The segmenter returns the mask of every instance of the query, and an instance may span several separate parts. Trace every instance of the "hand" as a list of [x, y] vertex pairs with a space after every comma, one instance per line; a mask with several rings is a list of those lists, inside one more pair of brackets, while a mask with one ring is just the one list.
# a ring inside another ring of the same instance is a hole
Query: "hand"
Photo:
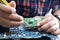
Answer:
[[44, 17], [46, 18], [37, 24], [37, 25], [40, 31], [41, 30], [42, 30], [46, 32], [49, 32], [55, 35], [60, 34], [59, 24], [59, 20], [52, 15], [48, 15], [48, 14]]
[[16, 3], [13, 1], [11, 1], [10, 4], [10, 6], [6, 6], [6, 5], [0, 3], [0, 25], [2, 25], [4, 27], [15, 27], [16, 25], [16, 27], [22, 24], [23, 22], [23, 17], [18, 15], [16, 12], [15, 6], [16, 8]]

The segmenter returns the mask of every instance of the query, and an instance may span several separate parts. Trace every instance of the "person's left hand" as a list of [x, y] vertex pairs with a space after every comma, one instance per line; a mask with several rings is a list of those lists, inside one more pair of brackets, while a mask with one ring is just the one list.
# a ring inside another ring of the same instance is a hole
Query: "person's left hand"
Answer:
[[50, 32], [55, 35], [60, 34], [59, 24], [59, 20], [55, 17], [52, 15], [46, 15], [44, 20], [43, 20], [37, 24], [39, 30], [42, 30], [46, 32]]

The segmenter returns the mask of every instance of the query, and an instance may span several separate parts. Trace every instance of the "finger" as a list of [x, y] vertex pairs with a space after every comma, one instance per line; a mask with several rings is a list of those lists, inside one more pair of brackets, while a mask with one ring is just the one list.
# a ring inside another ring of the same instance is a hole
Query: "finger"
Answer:
[[23, 21], [13, 21], [5, 19], [0, 17], [0, 25], [10, 27], [15, 27], [16, 25], [16, 27], [21, 25], [22, 23], [23, 25]]
[[8, 17], [10, 15], [12, 15], [8, 13], [1, 10], [0, 11], [0, 17]]
[[51, 20], [51, 21], [41, 26], [40, 29], [43, 30], [47, 31], [48, 29], [54, 26], [56, 27], [54, 28], [58, 28], [55, 26], [56, 24], [54, 20]]
[[54, 32], [57, 28], [56, 27], [52, 27], [48, 29], [47, 28], [46, 32]]
[[8, 13], [16, 12], [16, 9], [9, 6], [7, 6], [3, 4], [0, 3], [0, 10], [1, 10]]
[[0, 12], [0, 17], [1, 17], [11, 20], [19, 21], [23, 20], [23, 17], [17, 14], [9, 14], [5, 12], [1, 11]]
[[49, 23], [44, 24], [43, 26], [39, 27], [41, 31], [42, 30], [46, 30], [45, 31], [51, 27], [52, 25]]
[[9, 3], [11, 7], [16, 8], [16, 4], [15, 1], [12, 1]]
[[56, 29], [56, 31], [52, 32], [52, 34], [57, 35], [59, 35], [60, 33], [60, 29]]
[[21, 21], [23, 20], [23, 17], [17, 14], [13, 14], [9, 16], [8, 15], [8, 19], [12, 20]]
[[24, 22], [22, 21], [18, 22], [14, 21], [10, 21], [12, 22], [8, 24], [2, 24], [3, 27], [11, 28], [12, 27], [17, 27], [24, 24]]
[[50, 17], [45, 18], [45, 19], [37, 24], [38, 27], [39, 25], [39, 27], [47, 23], [53, 19], [53, 18], [49, 16]]
[[55, 23], [55, 21], [51, 21], [52, 25], [53, 26], [45, 31], [48, 32], [52, 32], [56, 30], [56, 29], [60, 27], [57, 25], [59, 24]]

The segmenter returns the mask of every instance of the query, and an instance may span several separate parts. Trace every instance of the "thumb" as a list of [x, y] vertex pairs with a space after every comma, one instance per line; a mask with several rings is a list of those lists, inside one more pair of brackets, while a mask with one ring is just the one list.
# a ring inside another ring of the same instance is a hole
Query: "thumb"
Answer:
[[9, 3], [11, 7], [16, 8], [16, 4], [15, 1], [12, 1]]
[[48, 13], [47, 11], [47, 14], [44, 16], [52, 16], [52, 9], [50, 9]]

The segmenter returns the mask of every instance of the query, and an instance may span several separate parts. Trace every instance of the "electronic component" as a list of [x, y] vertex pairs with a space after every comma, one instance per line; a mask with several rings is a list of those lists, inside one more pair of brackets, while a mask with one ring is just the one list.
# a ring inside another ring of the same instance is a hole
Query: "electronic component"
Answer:
[[26, 29], [32, 29], [37, 28], [37, 23], [45, 19], [44, 18], [43, 16], [35, 16], [37, 17], [29, 18], [24, 18], [24, 24], [25, 22], [24, 27]]
[[[43, 18], [45, 17], [41, 17], [35, 16], [37, 17], [29, 18], [24, 18], [24, 24], [25, 22], [24, 27], [20, 26], [16, 28], [10, 28], [10, 32], [11, 32], [15, 33], [13, 34], [10, 33], [8, 36], [5, 32], [5, 34], [0, 34], [0, 39], [6, 39], [13, 38], [11, 39], [20, 38], [28, 38], [26, 39], [31, 38], [40, 38], [40, 40], [44, 40], [42, 39], [46, 40], [44, 38], [48, 39], [47, 38], [49, 39], [47, 40], [60, 40], [58, 37], [51, 34], [46, 33], [42, 32], [44, 33], [37, 31], [33, 32], [35, 31], [27, 31], [24, 29], [32, 29], [33, 27], [33, 29], [37, 28], [36, 25], [37, 27], [37, 23], [45, 19]], [[5, 0], [0, 0], [0, 3], [7, 5], [9, 5], [9, 3]]]
[[[26, 39], [29, 39], [29, 38], [40, 38], [40, 40], [42, 40], [42, 39], [47, 40], [48, 39], [48, 40], [60, 40], [59, 37], [57, 37], [58, 36], [52, 35], [52, 34], [49, 34], [42, 31], [40, 33], [39, 31], [27, 31], [24, 29], [24, 27], [20, 26], [16, 28], [11, 28], [10, 32], [14, 32], [7, 35], [6, 33], [5, 34], [0, 34], [0, 39], [9, 39], [10, 37], [11, 39], [15, 39], [15, 38], [26, 38]], [[33, 20], [35, 20], [35, 18], [37, 18], [36, 20], [40, 19], [39, 21], [41, 21], [44, 20], [44, 17], [43, 17], [41, 19], [39, 17], [34, 17], [34, 19]], [[32, 25], [29, 26], [29, 24], [26, 26], [26, 28], [28, 27], [28, 28], [31, 28], [30, 26], [32, 26]], [[34, 28], [34, 26], [36, 26], [37, 23], [36, 24], [33, 24], [33, 27], [32, 28]], [[29, 19], [26, 19], [25, 21]], [[31, 19], [30, 19], [31, 20]], [[28, 21], [29, 22], [29, 21]], [[29, 27], [28, 26], [29, 26]]]

